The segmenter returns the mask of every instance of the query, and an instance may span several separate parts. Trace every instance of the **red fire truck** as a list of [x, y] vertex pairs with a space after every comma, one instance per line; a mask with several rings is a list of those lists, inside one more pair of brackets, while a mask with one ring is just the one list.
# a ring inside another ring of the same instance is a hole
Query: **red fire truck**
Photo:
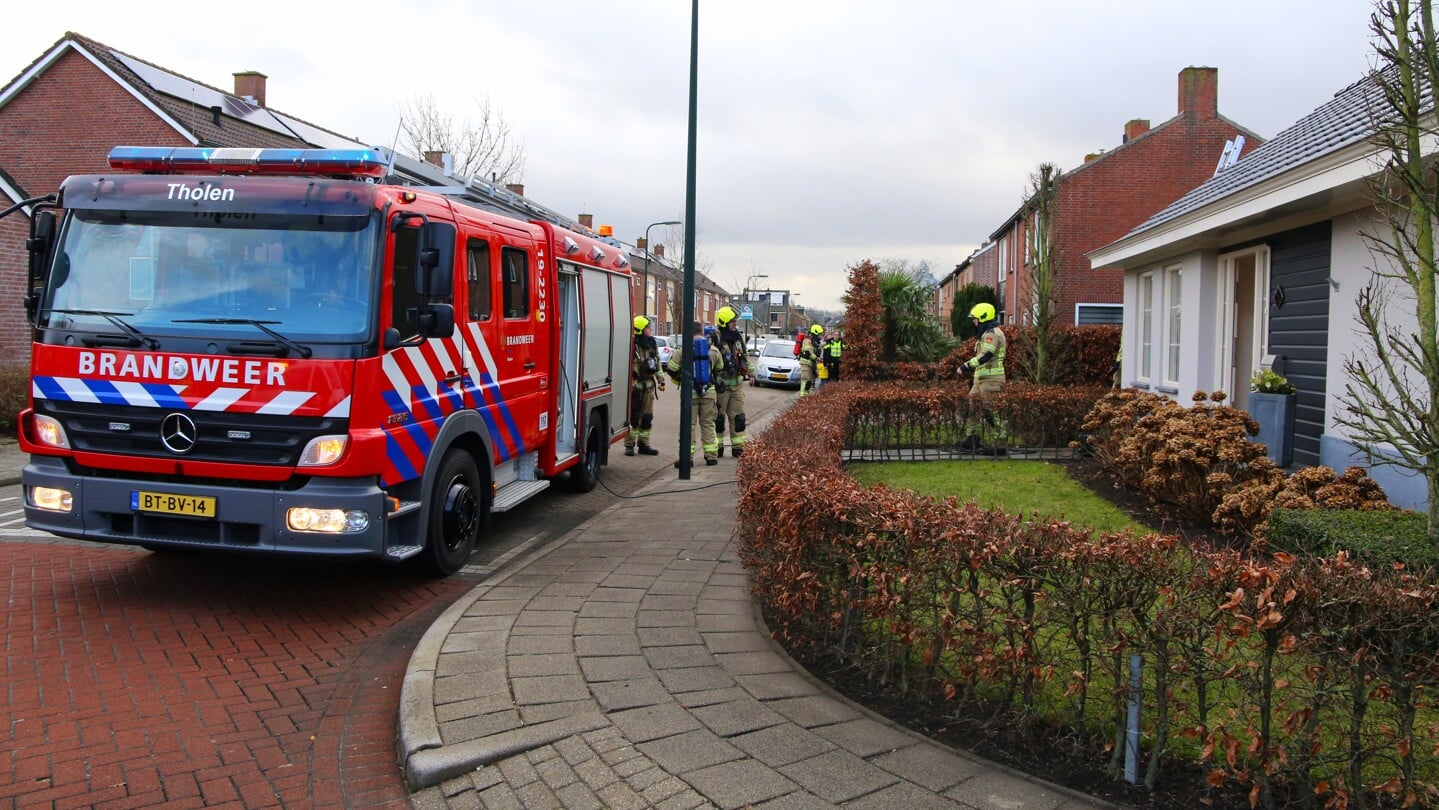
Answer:
[[612, 445], [626, 434], [630, 363], [630, 278], [625, 254], [616, 244], [548, 222], [508, 218], [431, 190], [383, 183], [389, 162], [377, 151], [116, 147], [108, 157], [114, 173], [65, 179], [53, 206], [32, 218], [30, 308], [34, 331], [31, 407], [21, 414], [21, 445], [32, 457], [23, 474], [27, 525], [62, 536], [153, 548], [198, 548], [407, 560], [444, 575], [464, 565], [492, 513], [506, 511], [562, 477], [577, 491], [593, 489]]

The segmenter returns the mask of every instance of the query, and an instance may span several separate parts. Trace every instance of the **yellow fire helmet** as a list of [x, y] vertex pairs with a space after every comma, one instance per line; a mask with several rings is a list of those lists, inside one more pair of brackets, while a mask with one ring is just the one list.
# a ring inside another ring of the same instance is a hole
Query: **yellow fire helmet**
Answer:
[[981, 323], [986, 323], [995, 319], [996, 315], [995, 307], [991, 304], [982, 302], [975, 305], [971, 310], [969, 314], [970, 318], [977, 320]]
[[723, 328], [727, 326], [738, 317], [738, 313], [731, 307], [727, 305], [718, 309], [716, 313], [716, 322], [719, 327]]
[[824, 333], [824, 329], [823, 325], [819, 324], [814, 324], [810, 329], [810, 333], [813, 335], [818, 336], [822, 335]]
[[649, 327], [651, 322], [647, 317], [641, 315], [633, 318], [633, 326], [634, 334], [637, 336], [642, 334], [645, 328]]

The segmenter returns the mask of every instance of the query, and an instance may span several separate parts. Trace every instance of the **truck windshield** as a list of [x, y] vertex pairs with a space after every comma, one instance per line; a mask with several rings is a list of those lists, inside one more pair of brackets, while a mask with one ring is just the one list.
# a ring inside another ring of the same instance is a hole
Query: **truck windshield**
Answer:
[[84, 333], [117, 331], [105, 313], [121, 313], [129, 327], [159, 341], [165, 350], [184, 350], [172, 338], [254, 339], [256, 320], [300, 343], [350, 343], [367, 340], [372, 333], [379, 231], [374, 217], [114, 211], [73, 209], [67, 219], [39, 317], [40, 329]]

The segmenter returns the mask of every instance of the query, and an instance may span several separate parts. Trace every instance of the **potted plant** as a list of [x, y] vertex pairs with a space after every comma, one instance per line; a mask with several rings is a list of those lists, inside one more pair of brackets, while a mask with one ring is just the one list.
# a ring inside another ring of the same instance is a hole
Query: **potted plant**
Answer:
[[1259, 432], [1254, 440], [1267, 446], [1267, 456], [1282, 468], [1292, 464], [1295, 422], [1296, 388], [1283, 376], [1270, 369], [1263, 369], [1255, 372], [1251, 379], [1251, 393], [1249, 399], [1250, 414], [1259, 425]]

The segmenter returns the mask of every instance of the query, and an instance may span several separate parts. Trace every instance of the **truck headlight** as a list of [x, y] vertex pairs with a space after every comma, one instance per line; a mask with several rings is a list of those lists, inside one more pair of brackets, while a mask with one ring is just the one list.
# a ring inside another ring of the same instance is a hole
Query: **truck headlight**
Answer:
[[32, 506], [48, 511], [66, 513], [72, 512], [73, 501], [71, 492], [64, 489], [40, 486], [34, 486], [29, 488], [29, 501]]
[[298, 466], [305, 467], [327, 466], [338, 462], [342, 457], [348, 445], [348, 435], [328, 435], [316, 437], [308, 442], [299, 459]]
[[294, 507], [286, 511], [286, 524], [290, 531], [324, 533], [351, 533], [364, 531], [369, 525], [369, 514], [363, 510], [350, 510], [327, 508]]

